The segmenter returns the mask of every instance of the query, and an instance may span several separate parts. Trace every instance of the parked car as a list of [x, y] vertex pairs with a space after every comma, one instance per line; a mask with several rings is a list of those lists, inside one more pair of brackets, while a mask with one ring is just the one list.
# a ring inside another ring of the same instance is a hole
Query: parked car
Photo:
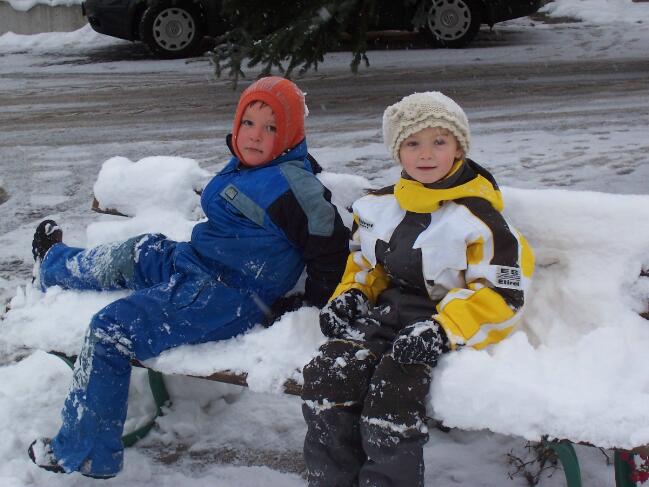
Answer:
[[156, 56], [163, 58], [179, 58], [190, 57], [197, 54], [204, 35], [216, 36], [223, 32], [227, 27], [221, 19], [220, 12], [220, 0], [85, 0], [82, 4], [82, 12], [94, 30], [105, 35], [133, 41], [143, 41]]
[[[438, 46], [452, 48], [465, 47], [475, 38], [482, 24], [493, 25], [500, 22], [530, 15], [538, 10], [541, 4], [541, 0], [422, 0], [425, 4], [425, 21], [423, 27], [424, 32], [431, 36], [434, 43]], [[421, 2], [413, 2], [409, 8], [404, 8], [404, 2], [396, 0], [379, 2], [378, 11], [378, 25], [372, 27], [379, 29], [395, 29], [412, 30], [412, 19]]]
[[[228, 26], [220, 14], [220, 0], [85, 0], [82, 4], [83, 13], [94, 30], [100, 33], [128, 40], [139, 40], [144, 42], [155, 55], [164, 58], [183, 58], [197, 54], [204, 36], [216, 36], [224, 32]], [[482, 24], [493, 25], [498, 22], [529, 15], [539, 8], [541, 0], [420, 0], [425, 2], [426, 20], [424, 27], [439, 46], [456, 48], [465, 46], [471, 42]], [[412, 30], [412, 21], [415, 10], [420, 5], [416, 2], [407, 7], [399, 0], [379, 1], [377, 23], [372, 30], [391, 29]]]

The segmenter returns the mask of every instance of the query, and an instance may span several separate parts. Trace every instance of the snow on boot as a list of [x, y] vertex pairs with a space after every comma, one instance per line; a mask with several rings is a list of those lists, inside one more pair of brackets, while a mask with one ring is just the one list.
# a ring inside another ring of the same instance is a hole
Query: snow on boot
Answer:
[[51, 446], [51, 439], [47, 438], [40, 438], [33, 441], [29, 447], [28, 454], [33, 463], [42, 469], [57, 473], [65, 473], [63, 467], [59, 465], [53, 454]]
[[62, 229], [52, 220], [44, 220], [38, 225], [34, 234], [32, 245], [32, 254], [35, 260], [42, 260], [49, 249], [56, 244], [62, 242]]

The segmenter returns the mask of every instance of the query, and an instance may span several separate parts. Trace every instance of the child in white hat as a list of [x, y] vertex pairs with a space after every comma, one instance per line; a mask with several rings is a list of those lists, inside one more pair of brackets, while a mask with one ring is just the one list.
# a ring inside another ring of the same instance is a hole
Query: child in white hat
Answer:
[[355, 223], [345, 274], [326, 307], [320, 313], [320, 327], [329, 340], [321, 347], [320, 352], [304, 369], [303, 411], [308, 427], [304, 450], [310, 487], [323, 486], [424, 486], [423, 445], [427, 442], [426, 407], [432, 369], [442, 354], [467, 346], [481, 350], [508, 337], [520, 316], [534, 267], [533, 253], [522, 235], [502, 217], [503, 199], [493, 176], [466, 156], [470, 147], [470, 130], [466, 115], [459, 105], [440, 92], [413, 93], [385, 110], [383, 118], [384, 142], [403, 172], [396, 184], [373, 192], [353, 203]]

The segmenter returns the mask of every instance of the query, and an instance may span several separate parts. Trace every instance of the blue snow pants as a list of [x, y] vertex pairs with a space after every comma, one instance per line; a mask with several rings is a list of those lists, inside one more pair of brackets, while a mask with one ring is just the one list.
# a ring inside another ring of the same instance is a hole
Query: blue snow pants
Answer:
[[95, 476], [113, 476], [122, 469], [123, 447], [121, 439], [126, 413], [131, 368], [130, 359], [146, 360], [176, 346], [230, 338], [243, 332], [264, 319], [264, 314], [258, 305], [259, 299], [251, 292], [231, 287], [222, 281], [219, 273], [205, 267], [188, 243], [171, 241], [159, 233], [136, 237], [121, 243], [104, 245], [86, 250], [57, 244], [47, 253], [41, 267], [40, 280], [43, 288], [55, 285], [70, 289], [87, 290], [134, 289], [133, 293], [106, 306], [92, 318], [80, 353], [74, 368], [72, 385], [62, 410], [62, 427], [52, 441], [53, 454], [66, 471], [76, 471]]

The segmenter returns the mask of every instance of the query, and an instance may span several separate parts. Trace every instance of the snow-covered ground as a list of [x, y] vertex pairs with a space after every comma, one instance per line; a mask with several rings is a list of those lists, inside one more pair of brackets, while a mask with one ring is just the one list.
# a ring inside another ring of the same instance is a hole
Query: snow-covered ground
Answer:
[[[492, 105], [488, 99], [467, 107], [474, 135], [472, 156], [490, 167], [506, 187], [505, 196], [510, 216], [536, 247], [539, 266], [528, 317], [522, 331], [490, 354], [468, 352], [446, 359], [437, 372], [433, 398], [436, 414], [455, 426], [481, 426], [534, 438], [542, 430], [614, 444], [647, 440], [645, 412], [649, 410], [646, 351], [649, 326], [635, 314], [646, 306], [647, 283], [636, 276], [649, 262], [642, 249], [647, 239], [647, 197], [529, 190], [555, 187], [646, 195], [648, 176], [646, 130], [649, 122], [646, 69], [629, 92], [594, 98], [587, 92], [575, 92], [572, 100], [536, 94], [536, 103]], [[168, 381], [174, 403], [151, 436], [127, 451], [125, 472], [111, 483], [148, 486], [180, 484], [193, 486], [304, 485], [299, 455], [304, 428], [297, 398], [172, 377]], [[2, 393], [0, 424], [5, 433], [0, 478], [2, 485], [91, 485], [81, 476], [59, 477], [32, 468], [23, 452], [33, 437], [55, 433], [59, 410], [71, 376], [64, 365], [40, 352], [15, 362], [10, 359], [21, 355], [20, 341], [43, 345], [57, 341], [62, 334], [73, 338], [61, 346], [75, 348], [74, 333], [64, 333], [65, 326], [82, 330], [90, 314], [113, 296], [50, 292], [44, 296], [27, 286], [27, 277], [4, 271], [0, 276], [0, 289], [17, 297], [0, 333]], [[56, 141], [65, 139], [65, 128], [43, 132], [43, 155], [33, 152], [31, 139], [42, 136], [37, 130], [12, 136], [17, 145], [0, 155], [0, 177], [12, 199], [0, 207], [0, 243], [4, 262], [28, 262], [30, 233], [38, 220], [49, 215], [61, 220], [70, 243], [95, 243], [162, 226], [182, 236], [195, 214], [187, 207], [174, 217], [145, 214], [135, 207], [133, 220], [88, 215], [86, 203], [99, 170], [67, 162], [104, 154], [95, 164], [116, 155], [128, 155], [136, 143], [81, 145], [59, 148]], [[561, 62], [589, 59], [611, 65], [610, 83], [615, 84], [615, 64], [645, 58], [649, 37], [649, 3], [562, 0], [545, 7], [552, 15], [582, 17], [583, 23], [548, 24], [519, 19], [496, 30], [524, 42], [503, 42], [497, 35], [476, 48], [459, 51], [391, 51], [371, 53], [372, 68], [361, 72], [369, 100], [374, 94], [373, 73], [429, 63], [436, 73], [452, 73], [463, 66], [497, 63], [549, 65], [561, 79]], [[61, 83], [61, 91], [77, 89], [92, 78], [73, 79], [72, 72], [108, 77], [111, 72], [204, 73], [209, 80], [209, 66], [205, 62], [121, 61], [73, 64], [94, 50], [125, 44], [84, 30], [75, 33], [0, 37], [0, 93], [40, 89]], [[434, 431], [426, 449], [427, 485], [526, 486], [524, 478], [508, 479], [507, 453], [523, 458], [527, 453], [522, 439], [483, 431]], [[172, 364], [166, 354], [155, 365], [183, 371], [229, 363], [254, 371], [251, 380], [256, 390], [271, 390], [319, 341], [317, 330], [302, 330], [303, 350], [294, 349], [288, 358], [281, 355], [282, 340], [316, 315], [308, 308], [285, 318], [275, 329], [259, 330], [238, 343], [205, 345], [202, 350], [176, 350], [183, 362]], [[379, 140], [379, 110], [347, 113], [344, 106], [327, 114], [314, 108], [308, 123], [312, 151], [329, 172], [359, 173], [376, 186], [390, 182], [397, 174]], [[613, 471], [599, 450], [578, 447], [585, 486], [613, 486]], [[143, 375], [134, 375], [130, 427], [152, 409]], [[344, 79], [349, 58], [344, 52], [330, 55], [318, 73], [304, 77], [306, 86], [319, 76]], [[17, 172], [21, 153], [37, 157], [43, 169], [26, 192]], [[197, 153], [178, 154], [197, 159], [209, 173], [219, 169], [224, 151], [204, 158], [200, 141]], [[178, 148], [170, 142], [160, 145], [138, 143], [141, 156], [163, 155]], [[58, 207], [74, 197], [65, 182], [80, 173], [81, 203]], [[259, 352], [259, 342], [280, 346], [277, 362]], [[408, 79], [396, 81], [392, 97], [408, 94]], [[540, 483], [544, 486], [565, 485], [560, 471]], [[51, 63], [43, 53], [54, 53], [73, 63]], [[211, 130], [228, 130], [225, 113]], [[495, 385], [484, 378], [494, 376], [509, 378]], [[20, 329], [20, 324], [39, 325], [36, 332]], [[10, 105], [0, 108], [0, 115], [13, 115]], [[465, 80], [458, 78], [452, 88], [461, 90]], [[50, 80], [37, 79], [36, 72], [50, 74]], [[204, 146], [223, 151], [212, 139]], [[318, 91], [311, 91], [307, 99], [318, 100]], [[507, 84], [525, 86], [525, 78]], [[209, 81], [216, 90], [225, 83]], [[534, 109], [534, 117], [521, 116]]]

